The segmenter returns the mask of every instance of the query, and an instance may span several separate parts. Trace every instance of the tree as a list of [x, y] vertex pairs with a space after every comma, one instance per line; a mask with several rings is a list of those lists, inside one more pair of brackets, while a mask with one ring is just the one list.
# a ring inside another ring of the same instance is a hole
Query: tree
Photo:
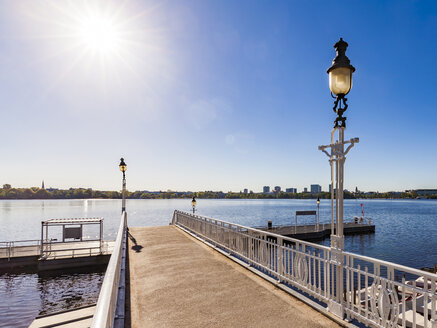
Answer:
[[41, 199], [46, 199], [50, 198], [50, 195], [48, 191], [44, 189], [39, 189], [35, 194], [36, 198]]

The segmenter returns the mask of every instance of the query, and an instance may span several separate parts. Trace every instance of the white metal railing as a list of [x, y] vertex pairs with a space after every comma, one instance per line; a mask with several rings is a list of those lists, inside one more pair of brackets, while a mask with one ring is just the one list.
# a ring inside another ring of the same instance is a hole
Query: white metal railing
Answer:
[[[124, 270], [126, 249], [127, 227], [127, 216], [126, 212], [123, 212], [114, 247], [110, 260], [108, 264], [103, 282], [101, 288], [91, 326], [93, 328], [116, 327], [124, 327]], [[118, 312], [119, 307], [122, 313]], [[123, 306], [118, 306], [121, 302]]]
[[[175, 210], [172, 223], [195, 234], [200, 238], [211, 243], [248, 264], [282, 283], [295, 288], [326, 305], [326, 309], [342, 318], [353, 319], [370, 326], [381, 327], [416, 327], [437, 328], [437, 296], [436, 287], [437, 275], [423, 271], [368, 257], [346, 252], [338, 253], [327, 247], [223, 221]], [[339, 289], [337, 285], [337, 276], [344, 276]], [[343, 275], [336, 275], [337, 270], [342, 270]], [[336, 290], [341, 290], [341, 295]]]
[[0, 258], [8, 258], [9, 261], [11, 257], [15, 257], [24, 256], [28, 254], [26, 253], [32, 252], [39, 253], [41, 247], [40, 240], [18, 240], [14, 241], [0, 241]]
[[[68, 257], [74, 257], [75, 251], [83, 251], [78, 253], [89, 253], [90, 256], [93, 255], [103, 254], [103, 247], [107, 246], [108, 243], [100, 239], [89, 239], [78, 241], [58, 241], [52, 238], [53, 239], [44, 240], [41, 245], [41, 240], [39, 241], [40, 257], [42, 259]], [[99, 246], [93, 246], [94, 242]], [[92, 252], [89, 250], [98, 250]]]
[[[72, 241], [74, 242], [56, 242], [56, 239], [51, 239], [44, 242], [42, 247], [41, 244], [41, 240], [28, 240], [6, 241], [0, 241], [0, 258], [7, 258], [9, 262], [13, 257], [32, 256], [40, 255], [41, 258], [48, 259], [46, 258], [55, 259], [83, 256], [89, 256], [102, 254], [108, 251], [109, 247], [109, 243], [107, 241], [99, 240], [91, 240], [91, 242], [97, 241], [99, 242], [98, 246], [94, 246], [90, 245], [90, 241], [88, 240], [80, 242]], [[82, 242], [84, 243], [85, 247], [80, 247]], [[67, 247], [70, 245], [75, 245], [73, 246]]]

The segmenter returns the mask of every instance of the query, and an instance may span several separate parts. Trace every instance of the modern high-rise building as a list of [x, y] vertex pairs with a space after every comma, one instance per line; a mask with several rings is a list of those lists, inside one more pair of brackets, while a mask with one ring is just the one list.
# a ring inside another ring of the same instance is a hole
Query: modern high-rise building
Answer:
[[248, 193], [248, 189], [246, 187], [243, 192], [245, 193], [243, 194], [247, 194]]
[[[329, 192], [330, 194], [332, 190], [332, 186], [330, 183], [329, 188]], [[334, 188], [334, 193], [336, 190], [336, 188]]]
[[303, 192], [306, 193], [308, 192], [308, 188], [306, 187], [305, 186]]
[[297, 193], [297, 188], [286, 188], [286, 192], [289, 193]]
[[280, 192], [281, 191], [281, 187], [279, 186], [275, 186], [274, 188], [275, 192]]
[[268, 186], [264, 186], [263, 189], [263, 193], [270, 193], [270, 187]]
[[311, 187], [311, 193], [313, 194], [317, 194], [321, 193], [321, 186], [317, 184], [312, 184]]

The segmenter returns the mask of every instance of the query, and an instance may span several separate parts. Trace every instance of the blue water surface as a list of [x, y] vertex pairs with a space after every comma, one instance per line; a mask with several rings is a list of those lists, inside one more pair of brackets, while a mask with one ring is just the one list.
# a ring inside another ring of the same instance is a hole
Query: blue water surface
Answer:
[[[345, 237], [345, 251], [356, 253], [416, 268], [431, 267], [437, 264], [437, 201], [427, 200], [345, 200], [345, 220], [352, 220], [354, 216], [360, 216], [363, 203], [366, 217], [371, 217], [376, 227], [376, 233]], [[32, 273], [8, 274], [0, 275], [0, 299], [5, 301], [0, 302], [0, 327], [27, 327], [36, 315], [86, 305], [96, 301], [104, 274], [104, 271], [88, 273], [54, 273], [47, 277]], [[121, 200], [2, 200], [0, 204], [0, 241], [35, 239], [40, 238], [42, 220], [58, 218], [104, 217], [104, 239], [113, 240], [120, 222], [121, 214]], [[272, 220], [275, 225], [294, 223], [296, 210], [316, 210], [315, 200], [216, 200], [198, 199], [197, 204], [198, 214], [252, 227], [267, 225], [267, 220]], [[127, 200], [128, 226], [146, 226], [169, 225], [174, 209], [191, 211], [191, 199], [173, 199], [169, 200]], [[320, 223], [329, 223], [331, 219], [330, 200], [322, 200], [320, 206]], [[86, 238], [95, 238], [98, 234], [98, 229], [85, 228], [84, 233]], [[299, 217], [299, 224], [313, 223], [314, 217]], [[50, 229], [50, 237], [60, 238], [60, 229]], [[320, 244], [329, 245], [328, 238]]]
[[[352, 220], [354, 216], [362, 215], [360, 203], [364, 205], [365, 216], [372, 218], [376, 228], [375, 235], [345, 236], [345, 250], [356, 253], [417, 268], [437, 264], [437, 201], [429, 200], [345, 200], [344, 209], [345, 220]], [[104, 239], [114, 239], [120, 221], [121, 200], [0, 200], [0, 240], [40, 239], [41, 221], [52, 218], [96, 217], [104, 217]], [[272, 220], [274, 224], [294, 224], [296, 210], [316, 210], [315, 200], [291, 200], [287, 199], [257, 200], [198, 199], [197, 204], [198, 214], [216, 218], [252, 227], [266, 225], [268, 220]], [[168, 200], [127, 200], [128, 221], [130, 226], [145, 226], [168, 225], [175, 209], [191, 211], [191, 199], [172, 199]], [[331, 218], [330, 200], [321, 200], [320, 209], [320, 222], [330, 223]], [[84, 232], [89, 239], [98, 236], [98, 229], [89, 229]], [[299, 217], [299, 223], [313, 223], [313, 217]], [[50, 232], [55, 237], [59, 236], [60, 230]], [[329, 239], [321, 243], [328, 245]]]

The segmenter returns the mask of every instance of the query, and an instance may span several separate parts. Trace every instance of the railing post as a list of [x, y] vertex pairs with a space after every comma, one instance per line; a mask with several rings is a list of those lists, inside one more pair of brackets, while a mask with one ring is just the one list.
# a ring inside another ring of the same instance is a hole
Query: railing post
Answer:
[[40, 257], [44, 256], [43, 255], [43, 234], [44, 222], [41, 222], [41, 242]]
[[251, 235], [252, 233], [249, 231], [247, 232], [248, 244], [249, 265], [252, 265], [253, 257], [253, 239]]
[[331, 235], [331, 257], [330, 261], [332, 264], [332, 269], [336, 268], [335, 269], [335, 282], [333, 281], [331, 282], [334, 288], [333, 293], [335, 290], [335, 297], [331, 296], [330, 300], [328, 305], [329, 311], [341, 318], [343, 318], [344, 314], [343, 289], [344, 291], [343, 282], [344, 260], [343, 248], [344, 250], [344, 237], [336, 235]]
[[282, 247], [283, 243], [283, 239], [278, 237], [277, 240], [277, 265], [278, 277], [278, 281], [280, 282], [282, 281], [283, 269], [283, 251]]

